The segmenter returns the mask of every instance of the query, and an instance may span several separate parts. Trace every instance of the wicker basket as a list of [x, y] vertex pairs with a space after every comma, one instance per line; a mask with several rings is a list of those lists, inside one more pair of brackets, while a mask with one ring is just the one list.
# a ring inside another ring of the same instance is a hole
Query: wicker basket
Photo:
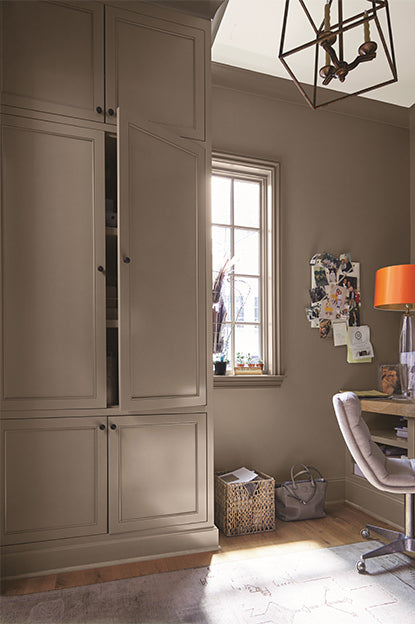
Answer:
[[256, 470], [258, 476], [253, 480], [246, 483], [225, 483], [217, 473], [215, 477], [215, 523], [226, 536], [232, 536], [249, 534], [266, 531], [275, 530], [275, 499], [274, 495], [275, 485], [275, 479]]

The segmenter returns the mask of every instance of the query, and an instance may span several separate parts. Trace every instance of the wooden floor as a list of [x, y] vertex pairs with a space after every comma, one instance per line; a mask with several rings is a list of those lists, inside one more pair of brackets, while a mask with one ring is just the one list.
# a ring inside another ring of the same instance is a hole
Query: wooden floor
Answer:
[[380, 524], [371, 517], [346, 504], [328, 505], [326, 518], [305, 521], [291, 522], [277, 521], [276, 531], [244, 536], [232, 537], [220, 536], [220, 551], [187, 555], [76, 571], [65, 572], [46, 576], [4, 581], [1, 594], [6, 595], [19, 595], [97, 583], [157, 573], [218, 564], [225, 561], [269, 556], [278, 553], [283, 553], [342, 545], [361, 541], [360, 530], [367, 523]]

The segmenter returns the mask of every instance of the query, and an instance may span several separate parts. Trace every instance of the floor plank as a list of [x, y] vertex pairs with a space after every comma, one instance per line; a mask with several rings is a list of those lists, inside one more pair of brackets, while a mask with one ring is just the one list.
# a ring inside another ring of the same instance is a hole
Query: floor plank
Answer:
[[278, 552], [283, 553], [336, 546], [361, 541], [360, 530], [367, 523], [378, 524], [372, 517], [346, 504], [327, 505], [327, 517], [320, 519], [291, 522], [277, 521], [275, 531], [235, 537], [220, 536], [220, 551], [192, 554], [110, 566], [59, 573], [51, 575], [5, 581], [2, 586], [2, 595], [20, 595], [92, 584], [164, 572], [218, 564], [225, 561], [270, 556]]

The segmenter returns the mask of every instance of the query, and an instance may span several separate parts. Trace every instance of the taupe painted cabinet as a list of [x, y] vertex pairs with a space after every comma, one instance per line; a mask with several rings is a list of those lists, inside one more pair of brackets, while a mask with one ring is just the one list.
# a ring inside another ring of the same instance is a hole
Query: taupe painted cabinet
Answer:
[[9, 420], [2, 423], [2, 449], [5, 457], [4, 488], [2, 499], [2, 536], [4, 544], [14, 544], [107, 533], [107, 450], [106, 417], [84, 417], [80, 418], [45, 418]]
[[[1, 427], [1, 509], [3, 574], [8, 577], [217, 548], [218, 538], [213, 522], [213, 473], [212, 416], [209, 409], [210, 377], [207, 282], [210, 277], [206, 234], [208, 223], [209, 124], [206, 119], [206, 101], [210, 62], [210, 22], [141, 2], [53, 2], [1, 2], [3, 69], [1, 103], [2, 194], [1, 301], [2, 320]], [[106, 236], [105, 211], [110, 197], [117, 205], [119, 227]], [[116, 350], [117, 370], [109, 388], [107, 365], [110, 349]], [[115, 317], [108, 307], [110, 273], [118, 303]]]
[[119, 123], [120, 217], [120, 372], [120, 400], [122, 408], [138, 410], [180, 408], [206, 404], [206, 268], [205, 249], [206, 149], [199, 144], [171, 135], [147, 123], [135, 121], [132, 115], [121, 110]]
[[12, 106], [97, 121], [115, 122], [117, 107], [129, 106], [150, 121], [164, 124], [175, 129], [180, 135], [204, 140], [205, 136], [205, 93], [204, 30], [152, 15], [151, 10], [141, 3], [140, 14], [114, 6], [105, 6], [100, 2], [40, 2], [20, 1], [2, 2], [4, 70], [3, 81], [3, 103]]
[[3, 361], [2, 390], [3, 408], [55, 409], [74, 407], [106, 407], [105, 338], [105, 274], [96, 269], [105, 264], [104, 211], [104, 134], [99, 131], [72, 126], [4, 115], [1, 130], [3, 171], [2, 188], [2, 256]]
[[[133, 416], [109, 417], [103, 416], [68, 418], [44, 418], [3, 420], [1, 428], [1, 443], [5, 461], [2, 501], [2, 544], [15, 544], [91, 535], [114, 534], [134, 531], [170, 529], [207, 521], [206, 490], [206, 414], [179, 414], [175, 415]], [[109, 490], [109, 515], [107, 518], [107, 486]]]

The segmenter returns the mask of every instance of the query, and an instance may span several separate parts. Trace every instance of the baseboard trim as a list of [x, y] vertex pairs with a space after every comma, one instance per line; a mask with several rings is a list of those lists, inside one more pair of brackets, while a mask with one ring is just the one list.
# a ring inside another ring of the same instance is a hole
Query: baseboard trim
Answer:
[[4, 548], [1, 556], [2, 577], [5, 581], [30, 576], [41, 576], [77, 570], [135, 562], [172, 556], [178, 556], [201, 552], [218, 551], [218, 528], [214, 526], [209, 528], [179, 533], [140, 537], [134, 536], [119, 538], [119, 536], [108, 536], [83, 543], [74, 543], [69, 539], [59, 543], [47, 542], [27, 544]]
[[354, 477], [350, 478], [346, 478], [345, 489], [345, 502], [359, 510], [371, 515], [380, 521], [389, 524], [403, 531], [404, 525], [404, 495], [399, 495], [381, 491], [373, 487], [364, 479], [360, 477]]

